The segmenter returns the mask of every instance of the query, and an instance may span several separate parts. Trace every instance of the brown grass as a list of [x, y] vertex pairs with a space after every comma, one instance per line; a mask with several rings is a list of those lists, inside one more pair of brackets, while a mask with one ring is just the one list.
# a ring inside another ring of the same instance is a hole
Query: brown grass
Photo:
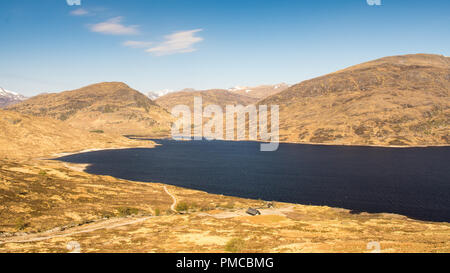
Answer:
[[[164, 192], [163, 185], [150, 183], [138, 183], [102, 176], [91, 175], [65, 168], [61, 163], [37, 161], [27, 164], [2, 161], [0, 172], [0, 241], [10, 239], [17, 231], [32, 234], [57, 228], [56, 235], [62, 226], [66, 233], [73, 229], [99, 225], [103, 222], [134, 216], [129, 221], [152, 215], [160, 215], [138, 223], [109, 229], [105, 227], [88, 232], [25, 243], [0, 243], [0, 252], [67, 252], [66, 244], [73, 240], [80, 244], [83, 252], [370, 252], [366, 245], [373, 241], [380, 242], [382, 252], [450, 252], [450, 224], [418, 221], [391, 214], [351, 214], [348, 210], [325, 207], [294, 205], [279, 203], [274, 204], [283, 213], [255, 216], [242, 216], [248, 207], [262, 208], [266, 205], [261, 201], [215, 195], [169, 186], [169, 191], [176, 196], [178, 201], [188, 204], [196, 204], [196, 209], [190, 209], [184, 215], [175, 215], [170, 211], [171, 197]], [[236, 211], [236, 215], [225, 218], [212, 216]], [[206, 213], [201, 209], [207, 207], [215, 209]], [[229, 203], [234, 204], [233, 208], [225, 207]], [[39, 175], [43, 171], [47, 172], [45, 176]], [[281, 210], [286, 207], [292, 207], [287, 210]]]

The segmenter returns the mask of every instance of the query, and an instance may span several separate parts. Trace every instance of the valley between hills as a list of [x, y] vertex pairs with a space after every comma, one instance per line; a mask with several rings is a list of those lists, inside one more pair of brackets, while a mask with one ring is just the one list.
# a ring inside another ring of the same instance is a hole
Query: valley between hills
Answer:
[[[0, 111], [0, 252], [68, 252], [67, 244], [72, 241], [79, 242], [82, 252], [372, 252], [366, 245], [373, 241], [380, 242], [382, 252], [450, 252], [450, 223], [421, 221], [394, 214], [355, 213], [344, 209], [261, 201], [218, 195], [155, 183], [144, 183], [128, 181], [106, 176], [86, 174], [80, 166], [49, 160], [59, 154], [94, 149], [154, 147], [154, 142], [130, 139], [126, 135], [158, 138], [169, 136], [171, 126], [175, 119], [170, 114], [171, 107], [178, 104], [192, 105], [194, 96], [201, 96], [204, 104], [280, 105], [280, 140], [284, 142], [336, 145], [392, 146], [399, 147], [426, 146], [446, 146], [450, 144], [450, 58], [438, 55], [418, 54], [384, 58], [348, 68], [291, 86], [258, 88], [253, 96], [251, 89], [227, 90], [221, 89], [173, 92], [153, 100], [123, 83], [115, 82], [94, 84], [75, 90], [51, 94], [44, 94], [10, 104]], [[248, 207], [260, 208], [262, 215], [250, 216], [244, 213]]]

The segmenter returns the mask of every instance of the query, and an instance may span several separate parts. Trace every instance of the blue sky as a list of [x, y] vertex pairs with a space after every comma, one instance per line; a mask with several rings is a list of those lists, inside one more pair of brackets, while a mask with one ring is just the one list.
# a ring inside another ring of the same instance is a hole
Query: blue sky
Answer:
[[238, 85], [254, 85], [285, 82], [292, 84], [355, 64], [386, 56], [413, 53], [430, 53], [450, 55], [450, 1], [381, 0], [381, 6], [369, 6], [365, 0], [273, 0], [206, 0], [81, 0], [81, 6], [69, 6], [65, 0], [1, 0], [0, 5], [0, 87], [29, 96], [44, 92], [54, 92], [73, 89], [97, 82], [108, 81], [122, 81], [143, 92], [171, 89], [194, 88], [199, 89], [226, 88]]

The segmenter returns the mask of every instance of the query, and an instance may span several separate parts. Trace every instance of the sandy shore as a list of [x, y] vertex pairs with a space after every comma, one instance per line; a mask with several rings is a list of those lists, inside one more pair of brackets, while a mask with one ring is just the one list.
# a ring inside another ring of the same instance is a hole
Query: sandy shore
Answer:
[[126, 149], [145, 148], [152, 148], [162, 144], [153, 144], [150, 146], [146, 146], [126, 147], [122, 147], [102, 148], [92, 148], [78, 151], [70, 152], [64, 152], [52, 154], [50, 159], [57, 159], [57, 158], [71, 155], [85, 153], [98, 151], [111, 150], [121, 150]]

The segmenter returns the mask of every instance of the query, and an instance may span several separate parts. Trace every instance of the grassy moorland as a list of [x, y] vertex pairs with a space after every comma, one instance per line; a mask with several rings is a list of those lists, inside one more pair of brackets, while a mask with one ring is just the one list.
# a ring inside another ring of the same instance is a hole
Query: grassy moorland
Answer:
[[438, 55], [423, 54], [388, 57], [350, 67], [324, 76], [305, 81], [295, 85], [280, 93], [262, 100], [259, 105], [280, 105], [280, 140], [288, 142], [315, 143], [342, 145], [417, 146], [450, 145], [450, 102], [449, 98], [450, 86], [450, 58]]
[[[105, 176], [92, 175], [76, 170], [75, 166], [53, 161], [31, 161], [25, 164], [2, 159], [0, 173], [0, 252], [67, 252], [67, 244], [72, 241], [79, 242], [82, 252], [370, 252], [366, 245], [373, 241], [380, 242], [381, 252], [450, 252], [450, 224], [418, 221], [398, 215], [386, 214], [354, 214], [345, 209], [277, 203], [269, 209], [266, 202], [216, 195], [166, 185], [167, 191], [177, 199], [175, 205], [172, 197], [164, 190], [164, 185], [153, 183], [138, 183]], [[244, 214], [247, 207], [261, 208], [262, 215], [253, 217]]]

